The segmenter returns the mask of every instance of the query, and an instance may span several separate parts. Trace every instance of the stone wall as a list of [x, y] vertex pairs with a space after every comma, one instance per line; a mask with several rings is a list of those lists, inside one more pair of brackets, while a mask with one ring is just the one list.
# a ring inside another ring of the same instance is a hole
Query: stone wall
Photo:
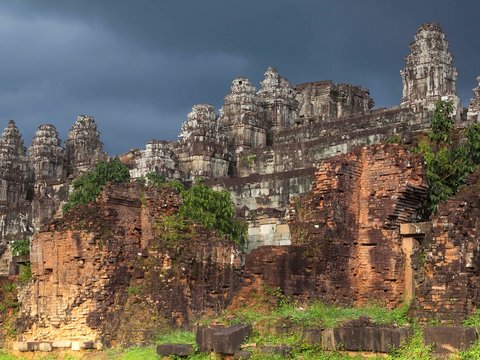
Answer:
[[248, 222], [248, 238], [247, 249], [249, 250], [266, 245], [290, 245], [290, 233], [286, 216], [286, 211], [292, 198], [310, 190], [315, 170], [312, 166], [308, 168], [269, 174], [254, 174], [244, 177], [211, 179], [205, 183], [217, 189], [226, 189], [232, 194], [232, 198], [238, 210], [239, 215]]
[[415, 266], [417, 270], [416, 279], [416, 298], [415, 302], [416, 314], [419, 318], [426, 321], [431, 318], [445, 322], [459, 323], [469, 315], [475, 312], [480, 303], [480, 198], [479, 194], [480, 184], [480, 169], [469, 177], [466, 186], [462, 187], [455, 197], [439, 205], [437, 213], [433, 217], [431, 223], [431, 229], [421, 241], [422, 251], [417, 254]]
[[327, 80], [328, 81], [312, 82], [297, 85], [295, 88], [296, 92], [296, 98], [299, 104], [299, 118], [294, 121], [301, 122], [309, 118], [317, 118], [323, 120], [333, 119], [343, 117], [360, 115], [365, 113], [372, 108], [374, 103], [369, 94], [369, 91], [358, 86], [354, 86], [349, 84], [335, 84], [331, 81]]
[[22, 340], [99, 340], [106, 344], [113, 342], [134, 343], [153, 336], [154, 331], [171, 326], [180, 326], [204, 313], [214, 314], [224, 308], [239, 285], [238, 273], [241, 262], [240, 251], [233, 245], [196, 225], [191, 224], [185, 237], [172, 246], [155, 225], [165, 216], [176, 212], [180, 203], [179, 195], [172, 189], [142, 189], [138, 184], [107, 186], [97, 203], [78, 207], [72, 210], [63, 218], [42, 229], [33, 239], [31, 258], [34, 281], [20, 298], [22, 305], [17, 327]]
[[294, 200], [290, 208], [290, 229], [292, 237], [292, 246], [278, 247], [263, 247], [253, 250], [246, 258], [245, 286], [258, 283], [258, 279], [272, 288], [279, 287], [287, 295], [306, 300], [315, 299], [346, 305], [363, 304], [372, 301], [380, 301], [389, 307], [394, 307], [402, 301], [405, 290], [405, 254], [402, 249], [399, 231], [399, 224], [410, 221], [414, 216], [417, 207], [421, 205], [426, 195], [426, 182], [423, 172], [423, 165], [420, 158], [409, 154], [399, 145], [378, 145], [366, 148], [360, 148], [351, 153], [324, 162], [315, 174], [313, 189], [305, 195]]

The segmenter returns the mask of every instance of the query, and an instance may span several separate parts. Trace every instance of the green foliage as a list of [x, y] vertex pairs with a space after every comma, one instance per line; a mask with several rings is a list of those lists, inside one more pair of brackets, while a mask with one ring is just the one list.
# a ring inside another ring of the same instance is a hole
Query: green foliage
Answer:
[[458, 356], [459, 359], [463, 359], [467, 360], [474, 359], [480, 359], [480, 341], [477, 341], [475, 344], [468, 349], [459, 353]]
[[237, 220], [235, 216], [236, 210], [229, 192], [225, 190], [220, 191], [216, 191], [202, 184], [196, 183], [190, 189], [182, 191], [183, 202], [178, 213], [185, 218], [189, 219], [202, 225], [209, 229], [217, 230], [221, 234], [225, 235], [239, 244], [243, 243], [245, 239], [247, 230], [247, 225], [243, 222]]
[[407, 342], [403, 344], [400, 348], [396, 349], [392, 349], [389, 355], [388, 359], [407, 360], [431, 360], [431, 346], [425, 346], [423, 342], [423, 332], [417, 325], [413, 325], [413, 336], [411, 336]]
[[26, 255], [30, 254], [30, 240], [28, 239], [23, 239], [21, 240], [16, 240], [11, 243], [11, 247], [12, 255], [15, 256], [19, 256]]
[[389, 144], [400, 144], [402, 143], [402, 139], [400, 135], [396, 134], [392, 134], [386, 139], [386, 143]]
[[134, 285], [127, 287], [127, 292], [128, 296], [137, 296], [142, 294], [143, 292], [143, 286], [141, 285], [132, 286]]
[[184, 217], [177, 213], [167, 216], [163, 217], [161, 221], [158, 222], [157, 226], [157, 230], [162, 234], [162, 238], [166, 243], [167, 246], [177, 246], [178, 242], [187, 238], [187, 233], [188, 225]]
[[21, 284], [27, 284], [33, 277], [33, 276], [30, 263], [26, 264], [24, 264], [20, 265], [19, 272], [19, 276], [18, 274], [17, 281]]
[[70, 195], [68, 201], [63, 208], [63, 211], [66, 212], [77, 204], [86, 204], [95, 201], [98, 196], [107, 182], [123, 183], [129, 179], [129, 169], [117, 158], [107, 162], [105, 161], [100, 162], [95, 166], [94, 170], [87, 174], [81, 176], [74, 180], [73, 185], [73, 191]]
[[189, 344], [196, 345], [195, 337], [195, 333], [191, 331], [181, 330], [174, 330], [160, 335], [155, 339], [155, 343], [158, 344], [174, 343], [179, 344]]
[[428, 219], [432, 213], [436, 211], [438, 204], [446, 200], [455, 194], [459, 186], [465, 183], [466, 177], [469, 173], [473, 172], [477, 164], [480, 164], [480, 124], [473, 124], [461, 133], [459, 135], [465, 139], [461, 142], [453, 140], [454, 128], [454, 124], [452, 115], [453, 109], [453, 103], [450, 101], [438, 101], [436, 105], [432, 126], [432, 130], [427, 137], [421, 139], [416, 151], [424, 156], [426, 167], [426, 174], [428, 182], [428, 190], [426, 203], [420, 214], [423, 220]]
[[145, 175], [146, 185], [148, 186], [152, 186], [156, 187], [164, 185], [166, 183], [166, 179], [163, 175], [156, 172], [149, 172]]
[[476, 309], [474, 313], [469, 316], [463, 323], [464, 326], [470, 326], [478, 328], [480, 328], [480, 313], [479, 309]]

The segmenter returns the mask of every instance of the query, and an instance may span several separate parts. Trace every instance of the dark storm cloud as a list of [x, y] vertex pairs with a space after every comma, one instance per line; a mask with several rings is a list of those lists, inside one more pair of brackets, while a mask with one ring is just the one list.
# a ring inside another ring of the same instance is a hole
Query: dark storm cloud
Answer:
[[459, 74], [458, 91], [464, 105], [468, 104], [476, 76], [480, 74], [480, 50], [477, 36], [480, 26], [476, 18], [480, 10], [478, 1], [367, 1], [349, 0], [325, 1], [249, 0], [237, 1], [215, 0], [196, 1], [150, 0], [122, 1], [27, 0], [0, 4], [0, 41], [3, 57], [0, 73], [0, 120], [5, 123], [10, 117], [15, 119], [29, 145], [36, 126], [46, 122], [55, 124], [64, 139], [77, 114], [93, 114], [96, 118], [109, 153], [119, 153], [134, 147], [142, 147], [151, 138], [174, 139], [193, 104], [205, 102], [220, 106], [233, 78], [240, 75], [248, 76], [257, 86], [267, 66], [272, 64], [293, 83], [326, 79], [357, 84], [369, 88], [377, 106], [391, 106], [399, 103], [401, 96], [400, 70], [410, 42], [419, 26], [426, 21], [438, 21], [446, 32]]

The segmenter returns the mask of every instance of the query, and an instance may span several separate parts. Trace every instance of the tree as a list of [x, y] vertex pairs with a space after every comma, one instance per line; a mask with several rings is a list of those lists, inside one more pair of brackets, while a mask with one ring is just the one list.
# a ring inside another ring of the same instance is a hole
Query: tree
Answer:
[[426, 220], [436, 211], [438, 204], [455, 195], [459, 186], [465, 183], [466, 176], [475, 170], [476, 165], [480, 163], [480, 124], [473, 124], [463, 131], [459, 130], [458, 140], [454, 140], [453, 136], [455, 132], [453, 116], [453, 102], [440, 100], [436, 103], [432, 125], [432, 129], [428, 136], [421, 139], [417, 148], [417, 152], [424, 155], [426, 168], [426, 174], [428, 182], [428, 188], [426, 204], [421, 211], [421, 217]]

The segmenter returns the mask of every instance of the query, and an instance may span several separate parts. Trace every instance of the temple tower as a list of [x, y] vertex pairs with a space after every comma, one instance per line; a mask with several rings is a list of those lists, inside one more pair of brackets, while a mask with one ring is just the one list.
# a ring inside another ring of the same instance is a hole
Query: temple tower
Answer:
[[221, 110], [219, 125], [220, 129], [227, 137], [230, 148], [236, 153], [240, 153], [245, 149], [258, 148], [266, 145], [268, 125], [265, 120], [260, 100], [255, 88], [247, 78], [241, 77], [233, 80], [230, 93], [225, 98], [224, 104]]
[[33, 231], [31, 224], [31, 212], [30, 201], [33, 196], [32, 185], [32, 178], [27, 166], [26, 152], [21, 134], [14, 121], [10, 120], [3, 132], [0, 141], [0, 239], [2, 243], [14, 240], [20, 240], [29, 237]]
[[478, 84], [476, 88], [473, 89], [473, 90], [474, 95], [470, 102], [467, 114], [467, 120], [470, 122], [480, 122], [480, 75], [477, 79]]
[[67, 172], [65, 151], [62, 147], [56, 128], [52, 125], [46, 124], [39, 127], [36, 132], [29, 150], [29, 156], [30, 164], [33, 168], [34, 180], [34, 196], [32, 202], [32, 221], [34, 228], [38, 229], [42, 225], [46, 223], [59, 209], [60, 204], [68, 198]]
[[84, 115], [79, 115], [76, 121], [68, 133], [68, 137], [66, 143], [66, 147], [68, 167], [68, 174], [76, 177], [91, 170], [99, 161], [106, 160], [107, 156], [103, 150], [103, 144], [100, 140], [100, 135], [93, 117]]
[[453, 57], [449, 50], [449, 46], [444, 33], [439, 25], [432, 23], [426, 23], [421, 26], [415, 36], [414, 40], [410, 45], [411, 53], [405, 57], [406, 64], [405, 68], [401, 70], [401, 75], [403, 83], [403, 89], [402, 106], [415, 108], [422, 107], [430, 110], [434, 108], [435, 102], [441, 99], [448, 99], [453, 101], [455, 108], [459, 109], [460, 101], [456, 91], [457, 71], [453, 64]]
[[275, 68], [269, 67], [264, 74], [264, 79], [261, 83], [261, 88], [257, 94], [259, 96], [264, 112], [265, 120], [269, 127], [273, 131], [292, 127], [297, 116], [298, 110], [298, 103], [295, 98], [295, 92], [288, 80], [281, 76]]
[[194, 105], [191, 112], [187, 115], [187, 119], [182, 125], [181, 132], [179, 136], [178, 153], [179, 168], [181, 175], [189, 179], [197, 177], [221, 177], [227, 175], [230, 163], [230, 156], [228, 151], [227, 140], [226, 136], [218, 131], [217, 117], [213, 105], [204, 104]]

